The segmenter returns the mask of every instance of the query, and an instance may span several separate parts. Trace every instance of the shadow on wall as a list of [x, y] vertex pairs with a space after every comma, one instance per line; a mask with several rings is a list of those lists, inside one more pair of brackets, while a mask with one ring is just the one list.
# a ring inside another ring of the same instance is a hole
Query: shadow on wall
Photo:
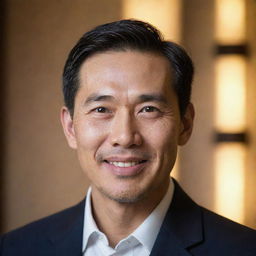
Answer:
[[4, 139], [5, 129], [5, 114], [4, 116], [5, 111], [4, 109], [6, 96], [5, 93], [5, 61], [4, 63], [5, 57], [5, 53], [4, 49], [5, 41], [5, 12], [5, 1], [3, 0], [1, 1], [0, 2], [0, 61], [0, 93], [1, 97], [0, 104], [0, 154], [0, 232], [1, 232], [3, 225], [2, 220], [3, 220], [2, 216], [3, 212], [2, 206], [3, 208], [3, 196], [4, 164], [4, 157], [5, 149], [4, 151], [5, 145]]

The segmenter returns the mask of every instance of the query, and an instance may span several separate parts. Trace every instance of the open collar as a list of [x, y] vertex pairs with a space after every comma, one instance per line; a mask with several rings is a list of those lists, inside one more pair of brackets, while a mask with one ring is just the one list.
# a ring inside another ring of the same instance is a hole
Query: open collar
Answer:
[[[144, 246], [146, 250], [151, 251], [156, 240], [157, 234], [161, 227], [163, 221], [172, 199], [173, 195], [174, 187], [174, 183], [171, 178], [170, 181], [167, 192], [164, 196], [161, 201], [149, 216], [130, 234], [124, 239], [128, 239], [128, 237], [133, 237]], [[83, 252], [85, 251], [90, 236], [94, 233], [100, 233], [105, 236], [98, 228], [96, 224], [92, 215], [91, 202], [91, 186], [88, 190], [86, 199], [85, 208], [84, 220], [83, 241]], [[152, 232], [153, 229], [156, 232]]]

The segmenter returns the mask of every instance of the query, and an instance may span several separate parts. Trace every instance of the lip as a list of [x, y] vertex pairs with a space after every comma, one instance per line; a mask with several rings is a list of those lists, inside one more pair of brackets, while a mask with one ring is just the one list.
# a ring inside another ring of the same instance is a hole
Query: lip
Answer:
[[148, 160], [140, 157], [132, 156], [112, 156], [110, 157], [104, 158], [105, 161], [112, 162], [139, 162], [141, 161]]
[[[146, 165], [147, 165], [148, 161], [145, 159], [134, 157], [122, 157], [116, 156], [118, 157], [109, 157], [105, 159], [102, 163], [106, 170], [110, 172], [114, 175], [116, 176], [129, 177], [135, 176], [142, 172]], [[138, 162], [138, 163], [132, 166], [126, 167], [115, 166], [114, 164], [111, 164], [111, 162]]]

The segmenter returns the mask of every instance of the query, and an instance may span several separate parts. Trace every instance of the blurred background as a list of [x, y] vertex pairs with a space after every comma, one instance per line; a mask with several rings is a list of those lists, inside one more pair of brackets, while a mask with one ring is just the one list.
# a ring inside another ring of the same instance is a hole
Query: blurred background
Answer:
[[1, 120], [0, 133], [0, 180], [1, 232], [5, 232], [79, 202], [85, 195], [89, 183], [79, 167], [75, 152], [69, 149], [63, 134], [59, 119], [60, 109], [62, 105], [61, 82], [62, 69], [68, 53], [83, 33], [97, 25], [124, 18], [136, 18], [150, 22], [161, 30], [166, 38], [179, 43], [185, 47], [194, 61], [196, 69], [192, 100], [196, 109], [196, 117], [193, 135], [188, 145], [181, 149], [173, 175], [196, 202], [212, 210], [243, 224], [256, 228], [256, 69], [256, 0], [250, 0], [106, 0], [1, 0], [0, 5], [1, 24], [0, 31], [0, 87], [1, 99], [0, 116]]

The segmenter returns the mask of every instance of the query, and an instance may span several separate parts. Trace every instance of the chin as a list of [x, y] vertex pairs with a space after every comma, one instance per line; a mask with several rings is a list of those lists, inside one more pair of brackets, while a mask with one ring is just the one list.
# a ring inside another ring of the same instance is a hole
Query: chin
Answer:
[[147, 194], [147, 189], [146, 189], [142, 191], [128, 190], [118, 191], [114, 192], [114, 191], [109, 192], [102, 188], [100, 188], [99, 191], [106, 197], [118, 203], [136, 203], [141, 200], [145, 198]]

